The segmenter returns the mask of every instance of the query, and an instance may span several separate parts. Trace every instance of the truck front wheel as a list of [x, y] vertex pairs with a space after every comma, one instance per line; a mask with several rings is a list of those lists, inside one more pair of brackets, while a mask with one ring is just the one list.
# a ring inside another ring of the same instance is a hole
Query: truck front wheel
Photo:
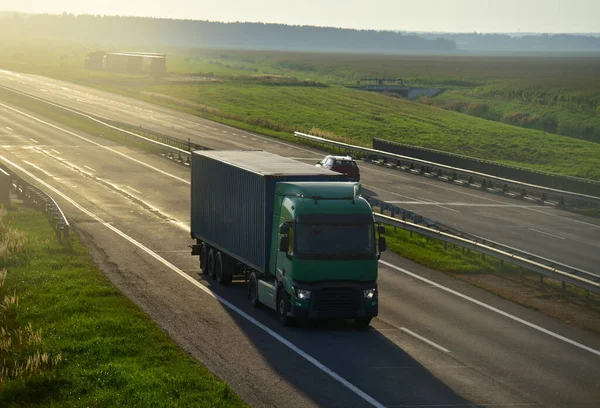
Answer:
[[288, 315], [290, 304], [287, 293], [285, 291], [281, 286], [277, 293], [277, 312], [280, 322], [285, 326], [292, 326], [294, 323], [294, 319]]

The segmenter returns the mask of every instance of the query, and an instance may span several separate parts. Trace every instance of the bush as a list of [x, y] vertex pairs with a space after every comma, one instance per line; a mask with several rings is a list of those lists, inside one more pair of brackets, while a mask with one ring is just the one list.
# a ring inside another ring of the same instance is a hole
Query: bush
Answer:
[[5, 217], [6, 215], [6, 210], [0, 207], [0, 268], [15, 264], [22, 260], [22, 256], [26, 253], [27, 243], [27, 238], [24, 233], [11, 227]]

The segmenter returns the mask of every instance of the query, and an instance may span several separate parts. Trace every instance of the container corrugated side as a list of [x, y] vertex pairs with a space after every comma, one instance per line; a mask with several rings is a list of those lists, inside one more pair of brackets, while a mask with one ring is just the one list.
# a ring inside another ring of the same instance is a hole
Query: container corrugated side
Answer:
[[191, 230], [192, 236], [203, 240], [260, 271], [264, 271], [266, 266], [265, 208], [266, 180], [261, 175], [200, 155], [192, 155], [191, 214]]
[[216, 247], [261, 272], [268, 272], [271, 243], [271, 234], [276, 182], [311, 181], [347, 181], [347, 177], [341, 174], [325, 175], [308, 175], [264, 176], [201, 154], [192, 154], [191, 213], [191, 235]]

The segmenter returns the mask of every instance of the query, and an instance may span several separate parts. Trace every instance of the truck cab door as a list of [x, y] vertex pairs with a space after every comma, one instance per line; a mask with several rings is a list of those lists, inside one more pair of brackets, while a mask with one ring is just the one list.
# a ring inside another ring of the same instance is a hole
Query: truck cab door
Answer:
[[277, 259], [277, 280], [284, 283], [284, 287], [286, 283], [288, 279], [291, 279], [290, 273], [292, 270], [292, 262], [294, 254], [295, 240], [295, 233], [294, 229], [293, 224], [290, 223], [288, 233], [279, 235], [280, 239], [283, 237], [287, 237], [287, 248], [279, 248]]

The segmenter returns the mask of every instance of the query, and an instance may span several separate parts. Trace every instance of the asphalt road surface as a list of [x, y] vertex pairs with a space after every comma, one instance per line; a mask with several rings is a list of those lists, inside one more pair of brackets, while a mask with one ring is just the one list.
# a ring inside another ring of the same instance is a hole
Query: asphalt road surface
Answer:
[[[111, 280], [158, 323], [177, 343], [218, 376], [231, 384], [233, 390], [253, 406], [299, 407], [316, 406], [339, 407], [385, 406], [390, 407], [456, 407], [478, 405], [494, 407], [533, 406], [564, 407], [597, 407], [600, 396], [600, 337], [571, 327], [390, 254], [384, 256], [380, 265], [380, 315], [366, 332], [358, 331], [350, 324], [332, 322], [285, 329], [278, 322], [273, 311], [250, 308], [242, 283], [225, 288], [199, 276], [198, 258], [189, 255], [189, 169], [167, 160], [79, 132], [0, 101], [0, 160], [51, 194], [80, 232]], [[409, 195], [408, 191], [422, 185], [421, 199], [441, 197], [437, 184], [418, 179], [365, 166], [365, 183]], [[520, 209], [522, 216], [535, 217], [568, 227], [575, 238], [577, 227], [593, 235], [593, 224], [581, 226], [579, 217], [536, 207]], [[469, 217], [460, 207], [414, 205], [416, 210], [429, 209], [440, 214]], [[505, 201], [495, 197], [466, 191], [469, 202]], [[464, 193], [441, 183], [453, 201]], [[270, 141], [264, 148], [286, 151], [287, 147]], [[494, 215], [499, 208], [509, 213], [511, 207], [493, 207]], [[205, 137], [220, 143], [227, 138]], [[557, 227], [550, 233], [567, 234]], [[476, 211], [492, 211], [486, 206]], [[544, 216], [541, 210], [555, 215]]]
[[[600, 273], [600, 220], [530, 203], [449, 184], [365, 163], [359, 163], [361, 170], [361, 179], [365, 192], [452, 227], [595, 273]], [[110, 119], [139, 126], [203, 145], [215, 149], [261, 149], [314, 164], [323, 157], [324, 153], [314, 149], [282, 142], [158, 106], [125, 97], [43, 77], [23, 74], [0, 70], [0, 84], [73, 108]]]

